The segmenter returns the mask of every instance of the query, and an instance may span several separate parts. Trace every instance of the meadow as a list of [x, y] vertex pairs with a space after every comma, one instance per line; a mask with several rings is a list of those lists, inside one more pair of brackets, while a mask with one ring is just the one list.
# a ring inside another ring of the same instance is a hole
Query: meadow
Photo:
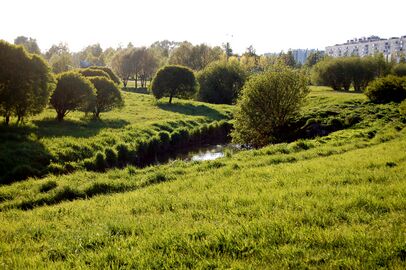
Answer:
[[126, 105], [123, 109], [101, 114], [101, 121], [95, 120], [81, 112], [71, 112], [62, 123], [55, 120], [56, 114], [54, 110], [48, 109], [41, 114], [32, 118], [25, 125], [8, 127], [0, 126], [0, 184], [14, 181], [23, 180], [29, 176], [42, 177], [50, 173], [57, 174], [65, 174], [97, 164], [97, 155], [105, 157], [109, 152], [116, 156], [120, 147], [124, 148], [126, 152], [136, 152], [143, 141], [147, 141], [161, 131], [174, 132], [181, 129], [190, 130], [201, 127], [206, 124], [212, 124], [221, 120], [228, 120], [231, 116], [231, 106], [205, 104], [199, 102], [176, 100], [176, 104], [169, 106], [166, 101], [158, 102], [150, 95], [127, 92], [123, 92]]
[[[376, 269], [381, 268], [404, 269], [406, 265], [406, 143], [406, 116], [401, 116], [397, 104], [375, 105], [369, 103], [362, 94], [334, 92], [327, 88], [313, 88], [297, 124], [304, 124], [303, 132], [308, 138], [276, 144], [260, 149], [226, 153], [224, 158], [203, 162], [188, 162], [177, 160], [160, 166], [114, 168], [102, 173], [82, 170], [66, 175], [49, 175], [40, 179], [34, 178], [0, 187], [0, 266], [5, 269], [72, 268], [120, 269], [213, 268], [256, 269], [262, 268], [327, 269]], [[164, 112], [173, 116], [172, 121], [184, 121], [188, 118], [197, 124], [225, 118], [233, 109], [228, 106], [220, 107], [178, 100], [177, 106], [201, 106], [212, 108], [213, 116], [193, 115], [184, 112]], [[145, 127], [143, 120], [152, 128], [157, 122], [164, 126], [167, 120], [153, 115], [151, 105], [150, 118], [134, 120], [121, 115], [121, 119], [131, 122], [131, 126]], [[138, 97], [150, 102], [148, 96], [130, 94]], [[59, 138], [41, 138], [56, 143]], [[325, 136], [312, 136], [321, 131]]]

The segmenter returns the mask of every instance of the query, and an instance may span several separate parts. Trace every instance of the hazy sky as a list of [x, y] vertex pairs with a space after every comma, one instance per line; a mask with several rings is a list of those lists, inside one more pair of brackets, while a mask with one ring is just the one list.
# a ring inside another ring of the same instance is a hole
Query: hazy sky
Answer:
[[406, 35], [406, 0], [309, 0], [305, 1], [295, 0], [268, 1], [254, 0], [241, 1], [221, 0], [152, 0], [134, 1], [118, 0], [111, 1], [103, 0], [0, 0], [0, 38], [12, 42], [16, 36], [22, 35], [35, 38], [43, 51], [60, 42], [67, 42], [72, 51], [78, 51], [89, 44], [100, 43], [103, 48], [109, 47], [126, 46], [130, 41], [136, 46], [147, 46], [157, 40], [190, 41], [195, 44], [204, 43], [211, 45], [220, 45], [226, 41], [230, 42], [235, 52], [242, 53], [251, 43], [258, 53], [286, 51], [290, 48], [317, 48], [322, 49], [326, 46], [344, 42], [355, 37], [378, 35], [385, 38], [396, 36]]

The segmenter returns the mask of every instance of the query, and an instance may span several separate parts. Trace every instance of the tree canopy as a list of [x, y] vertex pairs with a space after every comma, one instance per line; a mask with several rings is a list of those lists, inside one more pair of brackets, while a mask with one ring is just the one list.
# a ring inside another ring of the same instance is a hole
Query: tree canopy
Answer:
[[309, 91], [307, 84], [307, 78], [298, 71], [285, 66], [279, 66], [260, 74], [252, 76], [243, 87], [241, 95], [237, 102], [234, 130], [232, 136], [234, 142], [255, 147], [261, 147], [273, 142], [280, 140], [281, 131], [299, 110], [305, 97]]
[[28, 54], [21, 46], [16, 46], [0, 40], [0, 112], [5, 118], [6, 124], [8, 124], [11, 116], [14, 115], [18, 117], [18, 122], [23, 120], [24, 116], [34, 115], [39, 113], [45, 108], [48, 103], [49, 97], [55, 86], [54, 79], [50, 71], [50, 67], [46, 63], [40, 56]]
[[235, 61], [220, 61], [218, 62], [214, 62], [210, 64], [201, 71], [199, 72], [197, 76], [200, 87], [198, 95], [198, 99], [205, 102], [221, 104], [231, 104], [235, 102], [247, 76], [245, 71], [239, 62]]
[[70, 112], [76, 110], [84, 111], [88, 111], [90, 107], [94, 107], [96, 99], [96, 91], [92, 83], [86, 78], [80, 74], [76, 72], [66, 72], [58, 75], [57, 78], [57, 84], [56, 88], [51, 97], [50, 103], [57, 113], [57, 118], [60, 122]]
[[195, 77], [193, 71], [186, 67], [182, 66], [173, 65], [169, 65], [160, 69], [157, 73], [152, 82], [152, 86], [151, 87], [153, 95], [158, 99], [160, 99], [163, 97], [169, 97], [169, 103], [171, 103], [173, 97], [186, 98], [193, 96], [196, 92], [197, 88], [197, 82]]
[[124, 106], [124, 101], [122, 97], [121, 93], [117, 85], [111, 80], [105, 77], [99, 77], [89, 77], [89, 79], [94, 86], [96, 90], [96, 101], [93, 112], [95, 118], [100, 118], [100, 113], [110, 111], [115, 108], [120, 108]]

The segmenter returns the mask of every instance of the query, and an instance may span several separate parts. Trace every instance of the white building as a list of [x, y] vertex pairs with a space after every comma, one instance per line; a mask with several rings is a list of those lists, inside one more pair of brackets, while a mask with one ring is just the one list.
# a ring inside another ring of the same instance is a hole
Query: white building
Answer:
[[326, 55], [334, 57], [357, 56], [363, 57], [364, 56], [373, 55], [378, 53], [382, 53], [388, 61], [394, 59], [399, 62], [400, 57], [405, 55], [406, 49], [406, 36], [398, 37], [394, 37], [387, 39], [383, 39], [377, 36], [372, 36], [367, 38], [362, 38], [350, 40], [343, 44], [338, 44], [331, 46], [326, 47]]

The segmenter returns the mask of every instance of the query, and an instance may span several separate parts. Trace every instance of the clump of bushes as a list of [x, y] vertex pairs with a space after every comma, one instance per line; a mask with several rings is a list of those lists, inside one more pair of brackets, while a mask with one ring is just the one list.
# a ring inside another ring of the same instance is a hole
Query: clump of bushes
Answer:
[[365, 93], [372, 102], [381, 104], [385, 103], [394, 102], [399, 102], [403, 101], [406, 97], [406, 78], [390, 75], [385, 77], [376, 79], [369, 84], [367, 88]]

